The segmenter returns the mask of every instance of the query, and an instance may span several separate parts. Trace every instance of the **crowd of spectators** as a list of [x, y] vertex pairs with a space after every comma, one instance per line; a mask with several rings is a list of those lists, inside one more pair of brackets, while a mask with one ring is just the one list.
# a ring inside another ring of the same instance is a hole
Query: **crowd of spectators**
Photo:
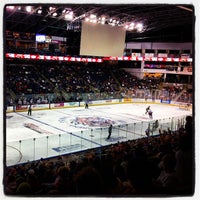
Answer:
[[4, 191], [6, 195], [13, 196], [72, 196], [98, 196], [96, 197], [105, 196], [119, 197], [138, 196], [189, 196], [193, 194], [194, 190], [194, 174], [193, 123], [192, 116], [187, 116], [185, 126], [176, 131], [166, 130], [160, 130], [160, 134], [156, 136], [151, 136], [125, 142], [121, 142], [96, 149], [92, 149], [74, 154], [68, 155], [64, 155], [49, 159], [43, 159], [23, 164], [7, 167], [5, 167], [4, 174]]
[[169, 86], [168, 85], [168, 84], [165, 85], [162, 90], [162, 95], [167, 97], [171, 100], [176, 99], [176, 101], [181, 102], [188, 102], [186, 103], [192, 102], [193, 95], [192, 94], [193, 90], [189, 88], [185, 87], [187, 86], [183, 87], [185, 86], [181, 84], [179, 84], [174, 83]]
[[[29, 65], [18, 65], [17, 67], [12, 65], [8, 65], [6, 71], [6, 77], [7, 85], [8, 89], [12, 89], [14, 93], [19, 94], [25, 93], [23, 94], [53, 93], [56, 89], [60, 91], [71, 92], [88, 93], [97, 91], [102, 92], [114, 92], [118, 91], [123, 87], [128, 89], [141, 88], [148, 88], [151, 86], [144, 80], [140, 80], [133, 76], [127, 73], [123, 70], [115, 67], [109, 66], [102, 66], [102, 64], [92, 64], [88, 63], [88, 65], [81, 64], [75, 65], [71, 64], [59, 65], [48, 65], [44, 64], [39, 66]], [[18, 75], [16, 78], [16, 73]]]
[[[70, 64], [72, 63], [61, 64], [49, 63], [49, 65], [42, 62], [37, 64], [15, 64], [10, 64], [6, 66], [5, 76], [5, 80], [7, 100], [7, 105], [18, 104], [24, 104], [29, 103], [31, 99], [36, 103], [49, 103], [49, 101], [56, 103], [57, 102], [66, 101], [64, 102], [73, 101], [80, 101], [83, 99], [82, 94], [94, 94], [95, 98], [100, 98], [104, 94], [108, 94], [110, 98], [118, 98], [127, 97], [127, 95], [134, 94], [136, 90], [142, 90], [151, 92], [154, 89], [160, 89], [163, 81], [162, 78], [151, 78], [139, 79], [114, 65], [115, 66], [99, 63], [78, 63]], [[174, 87], [174, 91], [168, 90], [170, 89], [164, 87], [165, 95], [172, 97], [178, 94], [181, 90]], [[53, 98], [49, 99], [48, 94], [54, 94]]]

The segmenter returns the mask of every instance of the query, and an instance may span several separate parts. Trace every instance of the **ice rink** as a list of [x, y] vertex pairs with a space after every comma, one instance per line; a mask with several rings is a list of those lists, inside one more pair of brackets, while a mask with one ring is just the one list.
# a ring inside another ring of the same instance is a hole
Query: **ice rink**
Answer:
[[[184, 123], [185, 116], [193, 114], [191, 110], [183, 110], [175, 106], [167, 104], [159, 104], [131, 103], [129, 104], [101, 105], [102, 106], [89, 106], [89, 110], [82, 107], [34, 111], [33, 111], [31, 116], [27, 116], [27, 112], [6, 113], [6, 131], [4, 134], [6, 141], [6, 164], [7, 166], [48, 157], [52, 157], [60, 155], [82, 151], [88, 149], [104, 146], [119, 142], [135, 139], [142, 137], [146, 137], [145, 130], [148, 128], [152, 129], [152, 125], [155, 120], [159, 120], [159, 127], [151, 134], [158, 134], [158, 129], [174, 129], [179, 125]], [[153, 113], [153, 119], [148, 118], [150, 117], [144, 112], [149, 104]], [[108, 128], [111, 123], [113, 127], [111, 138], [107, 140], [108, 132]]]

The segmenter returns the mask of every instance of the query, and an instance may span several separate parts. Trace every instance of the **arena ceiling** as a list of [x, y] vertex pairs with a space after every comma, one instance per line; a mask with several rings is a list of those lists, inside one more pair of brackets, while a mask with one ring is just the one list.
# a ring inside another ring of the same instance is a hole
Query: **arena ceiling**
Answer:
[[[25, 7], [29, 5], [14, 5], [12, 9], [8, 9], [8, 6], [13, 6], [8, 4], [4, 6], [4, 30], [23, 32], [39, 33], [49, 35], [66, 37], [73, 40], [74, 44], [80, 39], [81, 27], [81, 21], [85, 19], [85, 16], [93, 14], [100, 16], [106, 16], [118, 20], [121, 25], [128, 22], [141, 23], [143, 24], [143, 31], [130, 30], [132, 31], [126, 31], [126, 42], [192, 42], [194, 37], [195, 23], [195, 10], [193, 6], [188, 4], [184, 5], [166, 4], [107, 4], [54, 4], [56, 5], [48, 4], [41, 4], [39, 5], [33, 4], [30, 12], [25, 11]], [[72, 20], [66, 20], [63, 16], [63, 10], [73, 11], [74, 17]], [[54, 7], [54, 11], [50, 11], [50, 7]], [[53, 16], [53, 12], [57, 12], [57, 16]], [[41, 14], [39, 11], [41, 8]]]

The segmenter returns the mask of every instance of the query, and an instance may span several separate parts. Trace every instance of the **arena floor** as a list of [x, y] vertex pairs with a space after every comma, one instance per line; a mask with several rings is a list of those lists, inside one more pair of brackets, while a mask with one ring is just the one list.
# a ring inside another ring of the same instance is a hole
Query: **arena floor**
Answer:
[[[192, 114], [192, 110], [183, 110], [177, 107], [166, 104], [147, 104], [131, 103], [129, 104], [120, 104], [96, 106], [89, 106], [89, 110], [82, 107], [59, 109], [33, 111], [31, 116], [27, 116], [27, 112], [9, 113], [6, 114], [6, 131], [4, 134], [6, 141], [6, 156], [5, 154], [6, 165], [9, 166], [33, 160], [37, 160], [41, 158], [52, 157], [64, 154], [77, 152], [92, 148], [100, 147], [119, 142], [142, 137], [146, 137], [145, 131], [150, 123], [157, 119], [161, 121], [160, 126], [164, 125], [168, 119], [181, 117]], [[148, 105], [150, 105], [153, 112], [153, 119], [150, 119], [149, 116], [145, 114], [145, 110]], [[110, 139], [107, 139], [108, 133], [108, 128], [109, 124], [113, 124], [113, 131]], [[157, 129], [154, 134], [158, 133]]]

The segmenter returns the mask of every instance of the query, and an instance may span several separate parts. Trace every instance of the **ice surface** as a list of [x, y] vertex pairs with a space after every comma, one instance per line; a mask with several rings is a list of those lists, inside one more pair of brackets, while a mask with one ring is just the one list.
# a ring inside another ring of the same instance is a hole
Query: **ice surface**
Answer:
[[[174, 118], [178, 118], [182, 116], [191, 115], [191, 111], [182, 110], [177, 107], [166, 104], [156, 104], [133, 103], [129, 104], [117, 104], [113, 105], [89, 106], [89, 110], [82, 107], [34, 111], [33, 110], [32, 116], [28, 116], [27, 112], [9, 113], [6, 114], [6, 131], [4, 135], [6, 139], [6, 165], [12, 165], [42, 158], [56, 156], [62, 154], [77, 152], [83, 150], [106, 145], [122, 141], [126, 141], [130, 139], [136, 139], [140, 137], [145, 137], [145, 131], [148, 125], [148, 123], [152, 121], [145, 113], [147, 105], [150, 105], [153, 112], [153, 120], [158, 119], [163, 125], [168, 123], [168, 119]], [[108, 133], [107, 129], [110, 123], [112, 123], [114, 128], [110, 139], [107, 140]]]

